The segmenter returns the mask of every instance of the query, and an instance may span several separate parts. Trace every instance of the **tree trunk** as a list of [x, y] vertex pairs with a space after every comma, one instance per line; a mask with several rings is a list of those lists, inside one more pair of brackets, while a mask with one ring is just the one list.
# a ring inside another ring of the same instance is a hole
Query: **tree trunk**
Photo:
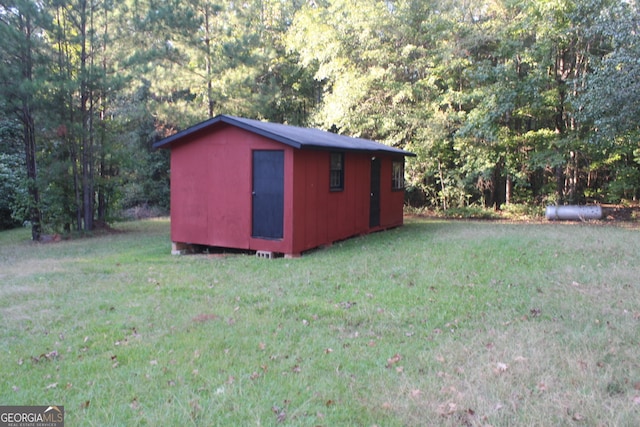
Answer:
[[213, 98], [213, 84], [212, 86], [213, 74], [211, 44], [211, 28], [210, 28], [212, 16], [212, 12], [208, 4], [204, 6], [204, 22], [205, 40], [204, 38], [205, 46], [205, 71], [207, 83], [207, 99], [208, 117], [211, 118], [214, 116], [214, 110], [215, 102]]
[[89, 69], [88, 64], [89, 56], [87, 52], [87, 0], [81, 1], [80, 21], [81, 53], [80, 72], [81, 76], [80, 91], [80, 115], [82, 123], [81, 145], [82, 149], [82, 203], [84, 230], [89, 231], [93, 230], [94, 208], [93, 149], [92, 123], [91, 110], [91, 92], [89, 88]]
[[[35, 136], [35, 127], [33, 115], [31, 110], [32, 106], [32, 98], [31, 93], [27, 92], [22, 95], [22, 106], [20, 114], [20, 118], [23, 126], [23, 136], [28, 185], [28, 190], [30, 202], [29, 214], [32, 230], [32, 240], [37, 242], [40, 238], [41, 232], [41, 216], [39, 208], [39, 194], [37, 183], [36, 147]], [[33, 82], [33, 63], [32, 26], [31, 17], [27, 14], [24, 18], [24, 25], [25, 47], [23, 52], [22, 65], [22, 79], [30, 84]]]
[[556, 204], [564, 204], [565, 199], [564, 174], [562, 165], [556, 165], [554, 168], [555, 177], [556, 181]]
[[507, 205], [511, 205], [513, 186], [513, 180], [511, 174], [507, 174], [506, 178], [505, 191], [505, 204]]
[[[114, 177], [114, 170], [107, 158], [109, 139], [107, 110], [108, 112], [109, 96], [108, 83], [101, 82], [97, 91], [98, 119], [98, 135], [97, 139], [98, 145], [97, 149], [99, 158], [98, 165], [97, 202], [97, 218], [102, 224], [106, 223], [109, 206], [109, 194], [111, 189], [108, 183], [110, 178]], [[108, 70], [108, 48], [110, 48], [109, 39], [109, 17], [110, 9], [103, 5], [102, 14], [102, 39], [100, 49], [101, 58], [100, 63], [102, 78], [107, 80]]]
[[35, 142], [35, 126], [28, 102], [25, 102], [22, 111], [22, 116], [24, 135], [25, 156], [28, 182], [28, 190], [30, 201], [29, 217], [31, 222], [32, 240], [36, 241], [40, 240], [41, 232], [41, 216], [39, 208], [39, 193], [37, 185], [36, 143]]
[[447, 199], [445, 189], [444, 175], [441, 161], [438, 158], [438, 169], [440, 178], [442, 197], [443, 210], [447, 210], [448, 206], [447, 203]]

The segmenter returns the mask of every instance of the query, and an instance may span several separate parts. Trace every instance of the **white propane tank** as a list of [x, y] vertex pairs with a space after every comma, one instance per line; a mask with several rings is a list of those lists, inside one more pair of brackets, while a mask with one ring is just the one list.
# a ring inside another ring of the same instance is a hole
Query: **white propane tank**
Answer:
[[562, 206], [552, 205], [546, 207], [546, 218], [549, 220], [577, 220], [600, 219], [602, 218], [603, 214], [601, 206], [596, 205], [584, 206], [570, 205]]

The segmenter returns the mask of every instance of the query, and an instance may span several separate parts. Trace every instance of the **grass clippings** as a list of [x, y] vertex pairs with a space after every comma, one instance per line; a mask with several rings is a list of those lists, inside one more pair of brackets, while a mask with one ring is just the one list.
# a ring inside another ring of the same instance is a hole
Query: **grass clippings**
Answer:
[[27, 229], [0, 233], [0, 399], [3, 405], [64, 405], [67, 424], [93, 426], [116, 425], [339, 425], [388, 426], [635, 425], [640, 415], [640, 231], [590, 224], [514, 224], [413, 218], [402, 228], [345, 241], [296, 259], [266, 260], [239, 254], [214, 259], [206, 255], [170, 256], [169, 221], [146, 221], [118, 224], [122, 232], [40, 246], [29, 242]]

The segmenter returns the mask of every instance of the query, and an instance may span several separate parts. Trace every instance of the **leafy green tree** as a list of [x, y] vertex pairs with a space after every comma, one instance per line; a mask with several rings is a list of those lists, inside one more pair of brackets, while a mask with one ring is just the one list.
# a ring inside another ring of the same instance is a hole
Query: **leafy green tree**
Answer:
[[2, 0], [0, 4], [0, 37], [3, 41], [0, 45], [0, 50], [3, 61], [0, 71], [0, 95], [7, 103], [6, 108], [16, 114], [22, 126], [22, 136], [25, 158], [28, 215], [27, 219], [32, 223], [32, 240], [39, 240], [41, 232], [40, 195], [37, 185], [36, 140], [35, 114], [39, 75], [36, 74], [37, 66], [43, 43], [44, 14], [38, 3], [28, 0]]
[[46, 199], [47, 217], [52, 227], [90, 231], [94, 228], [94, 221], [104, 222], [117, 205], [121, 156], [119, 152], [122, 141], [118, 134], [122, 129], [122, 119], [116, 111], [118, 91], [122, 90], [124, 80], [118, 72], [118, 57], [121, 53], [115, 48], [120, 32], [116, 31], [118, 14], [122, 11], [111, 1], [78, 0], [74, 2], [57, 2], [50, 6], [52, 26], [49, 34], [52, 41], [50, 48], [49, 88], [47, 102], [50, 107], [46, 118], [47, 130], [45, 134], [46, 140], [41, 155], [43, 163], [48, 165], [43, 195]]
[[616, 203], [622, 199], [637, 199], [640, 195], [640, 128], [638, 121], [640, 114], [640, 64], [637, 60], [640, 56], [640, 5], [636, 2], [611, 2], [604, 7], [589, 29], [592, 35], [603, 41], [602, 55], [595, 59], [593, 66], [594, 70], [585, 77], [582, 82], [584, 89], [575, 94], [574, 100], [579, 106], [576, 116], [587, 130], [583, 137], [590, 140], [599, 167], [591, 169], [590, 174], [607, 201]]
[[11, 119], [0, 116], [0, 151], [0, 230], [10, 228], [20, 223], [18, 214], [20, 210], [19, 202], [25, 179], [24, 151], [21, 148], [21, 133], [20, 124], [17, 119]]
[[410, 192], [419, 202], [445, 208], [477, 203], [498, 208], [505, 203], [581, 202], [587, 200], [616, 201], [638, 197], [640, 148], [638, 144], [639, 80], [638, 5], [636, 1], [592, 0], [464, 0], [336, 0], [310, 1], [250, 0], [240, 3], [215, 0], [89, 0], [57, 1], [0, 0], [1, 110], [21, 123], [22, 161], [4, 150], [2, 156], [4, 192], [21, 176], [7, 173], [10, 164], [24, 166], [24, 191], [13, 192], [13, 214], [32, 220], [34, 239], [40, 232], [40, 215], [48, 228], [88, 230], [112, 217], [116, 209], [148, 204], [168, 206], [169, 163], [167, 153], [150, 151], [152, 142], [220, 112], [321, 128], [373, 139], [418, 153], [406, 166]]
[[[588, 180], [589, 168], [602, 152], [585, 143], [583, 126], [574, 103], [598, 56], [607, 51], [607, 41], [591, 29], [615, 2], [604, 0], [581, 2], [570, 0], [508, 1], [502, 0], [457, 2], [439, 1], [423, 2], [407, 1], [363, 2], [356, 0], [336, 0], [312, 3], [297, 14], [289, 35], [289, 46], [299, 53], [302, 66], [315, 70], [315, 78], [323, 86], [322, 101], [313, 115], [314, 122], [327, 129], [378, 139], [392, 145], [407, 146], [419, 154], [417, 162], [408, 168], [411, 183], [421, 188], [443, 207], [476, 200], [495, 207], [512, 201], [543, 202], [552, 198], [560, 202], [579, 202], [592, 181]], [[638, 34], [627, 25], [627, 34]]]

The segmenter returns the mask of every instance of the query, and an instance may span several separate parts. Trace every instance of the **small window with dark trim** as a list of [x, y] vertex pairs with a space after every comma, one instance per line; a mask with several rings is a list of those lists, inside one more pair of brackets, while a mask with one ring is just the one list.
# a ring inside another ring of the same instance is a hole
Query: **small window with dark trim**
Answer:
[[339, 191], [344, 189], [344, 153], [336, 152], [332, 152], [330, 156], [330, 191]]
[[405, 186], [404, 179], [404, 161], [393, 161], [392, 166], [392, 190], [403, 190]]

